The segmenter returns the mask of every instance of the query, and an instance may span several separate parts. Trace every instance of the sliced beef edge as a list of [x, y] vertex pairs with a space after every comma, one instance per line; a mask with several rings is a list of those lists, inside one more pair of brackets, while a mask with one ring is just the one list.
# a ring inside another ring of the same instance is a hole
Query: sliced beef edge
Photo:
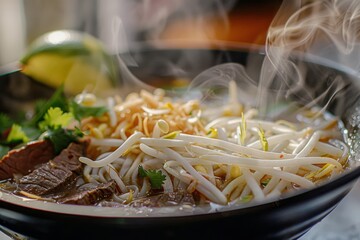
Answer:
[[58, 191], [66, 190], [67, 186], [71, 185], [82, 171], [83, 167], [82, 163], [78, 160], [80, 156], [84, 156], [89, 142], [81, 142], [79, 143], [73, 142], [57, 156], [51, 160], [41, 165], [35, 170], [19, 179], [18, 186], [18, 190], [21, 191], [40, 196], [44, 196], [55, 193]]
[[82, 187], [76, 190], [76, 192], [58, 200], [59, 203], [69, 204], [84, 205], [94, 205], [99, 202], [106, 199], [110, 198], [114, 193], [116, 190], [116, 184], [114, 180], [110, 181], [106, 183], [92, 184], [87, 184], [87, 186], [86, 187]]
[[13, 178], [15, 174], [23, 175], [27, 175], [32, 171], [39, 165], [47, 162], [55, 157], [54, 148], [52, 143], [48, 140], [40, 140], [38, 141], [31, 142], [24, 146], [20, 148], [9, 151], [7, 155], [3, 156], [0, 161], [0, 180], [4, 180]]

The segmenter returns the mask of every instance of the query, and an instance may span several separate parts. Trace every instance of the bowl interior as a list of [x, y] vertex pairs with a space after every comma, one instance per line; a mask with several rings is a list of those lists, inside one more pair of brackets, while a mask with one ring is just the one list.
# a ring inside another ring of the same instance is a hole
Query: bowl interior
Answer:
[[[306, 69], [304, 77], [304, 89], [314, 89], [308, 97], [313, 98], [326, 92], [323, 101], [319, 101], [318, 105], [327, 107], [328, 111], [342, 119], [347, 129], [344, 133], [349, 136], [349, 143], [351, 147], [353, 167], [344, 173], [325, 184], [313, 189], [288, 194], [281, 199], [271, 199], [265, 202], [248, 204], [243, 206], [232, 206], [222, 207], [211, 205], [205, 208], [199, 207], [192, 209], [181, 209], [174, 207], [158, 209], [136, 210], [129, 208], [118, 209], [83, 206], [62, 205], [54, 203], [48, 203], [20, 198], [0, 191], [0, 221], [6, 226], [14, 230], [32, 236], [42, 236], [55, 229], [59, 223], [69, 228], [59, 235], [74, 234], [70, 224], [77, 223], [78, 229], [87, 230], [89, 226], [98, 227], [109, 236], [116, 233], [119, 228], [125, 231], [125, 235], [137, 234], [134, 229], [143, 229], [152, 227], [156, 229], [168, 229], [159, 234], [182, 235], [197, 231], [192, 224], [196, 222], [201, 226], [227, 229], [231, 232], [238, 228], [238, 224], [242, 223], [244, 227], [244, 236], [257, 236], [294, 238], [299, 236], [310, 227], [328, 214], [336, 205], [350, 190], [353, 183], [360, 174], [360, 168], [356, 166], [360, 151], [360, 138], [357, 130], [360, 125], [360, 105], [358, 101], [359, 91], [355, 82], [360, 80], [351, 73], [346, 72], [340, 67], [332, 66], [318, 59], [313, 59], [307, 56], [293, 56]], [[223, 50], [195, 49], [157, 49], [144, 47], [133, 51], [132, 56], [137, 65], [128, 67], [136, 77], [151, 85], [160, 87], [165, 86], [175, 87], [179, 93], [196, 76], [203, 71], [218, 64], [234, 62], [244, 65], [249, 76], [253, 79], [258, 79], [260, 74], [260, 67], [264, 57], [263, 49], [227, 49]], [[34, 100], [40, 97], [49, 97], [53, 90], [30, 79], [18, 72], [0, 76], [0, 111], [12, 114], [31, 105]], [[303, 96], [304, 91], [294, 91], [290, 98], [296, 101], [308, 101]], [[326, 91], [335, 82], [341, 86], [333, 97], [334, 92]], [[49, 229], [45, 231], [36, 226], [40, 221]], [[259, 224], [264, 227], [262, 234], [255, 228]], [[222, 232], [213, 230], [213, 237]], [[18, 91], [21, 83], [22, 91]], [[330, 96], [331, 102], [326, 101]], [[322, 77], [319, 82], [319, 73]]]
[[[179, 92], [189, 84], [191, 80], [203, 71], [219, 64], [235, 62], [245, 66], [246, 71], [252, 79], [259, 79], [260, 67], [264, 57], [262, 49], [230, 49], [225, 50], [193, 49], [157, 49], [144, 47], [133, 51], [132, 58], [138, 65], [129, 67], [130, 71], [140, 80], [152, 86], [174, 88]], [[328, 98], [324, 97], [325, 100], [318, 102], [319, 106], [327, 104], [328, 111], [338, 116], [343, 120], [350, 136], [353, 157], [351, 160], [354, 166], [349, 171], [347, 178], [340, 177], [329, 183], [336, 182], [345, 184], [356, 178], [360, 171], [357, 167], [357, 155], [360, 150], [358, 142], [359, 138], [357, 130], [359, 124], [360, 108], [357, 100], [359, 93], [353, 83], [356, 77], [333, 66], [329, 67], [326, 63], [304, 56], [294, 55], [294, 59], [306, 67], [306, 72], [304, 88], [313, 88], [312, 97], [325, 91], [332, 82], [341, 80], [342, 87], [328, 104]], [[2, 76], [0, 81], [2, 92], [0, 110], [16, 114], [20, 107], [28, 107], [34, 99], [41, 97], [49, 97], [53, 90], [17, 72]], [[64, 206], [50, 203], [44, 204], [38, 201], [25, 200], [2, 192], [2, 200], [16, 204], [41, 210], [81, 215], [98, 216], [100, 211], [94, 207], [79, 206]], [[175, 207], [158, 211], [154, 210], [137, 212], [131, 209], [115, 212], [110, 209], [101, 210], [101, 216], [121, 217], [126, 216], [145, 216], [149, 215], [156, 216], [186, 215], [195, 213], [192, 211], [178, 211]], [[212, 212], [218, 210], [216, 206], [211, 206], [207, 208], [199, 208], [194, 211], [200, 214]], [[265, 203], [253, 203], [248, 205], [222, 208], [222, 210], [233, 210]], [[302, 91], [293, 93], [292, 99], [303, 101], [301, 97]], [[288, 194], [285, 198], [292, 197], [306, 191]], [[324, 81], [316, 81], [320, 72]], [[21, 93], [17, 90], [19, 85], [23, 86]], [[330, 90], [329, 97], [333, 94]], [[274, 201], [270, 199], [267, 203]], [[316, 192], [317, 188], [312, 190]]]

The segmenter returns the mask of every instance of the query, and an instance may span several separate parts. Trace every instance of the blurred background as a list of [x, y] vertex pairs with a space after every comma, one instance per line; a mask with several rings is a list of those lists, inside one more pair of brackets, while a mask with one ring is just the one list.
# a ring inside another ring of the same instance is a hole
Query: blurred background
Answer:
[[0, 0], [0, 66], [18, 60], [25, 50], [27, 45], [37, 37], [49, 31], [61, 29], [71, 29], [83, 31], [91, 34], [100, 39], [111, 51], [125, 51], [137, 44], [147, 43], [178, 47], [209, 47], [221, 44], [235, 45], [244, 44], [264, 44], [267, 30], [282, 1], [278, 0], [267, 1], [263, 0], [229, 0], [225, 1], [219, 0], [111, 0], [104, 1], [96, 0], [33, 0], [29, 1], [19, 0]]
[[[30, 43], [39, 36], [49, 31], [61, 29], [70, 29], [84, 31], [100, 39], [111, 52], [125, 52], [140, 45], [146, 44], [169, 47], [188, 47], [207, 48], [223, 46], [262, 46], [265, 42], [267, 31], [282, 2], [278, 0], [141, 0], [108, 0], [104, 1], [96, 0], [0, 0], [0, 66], [8, 64], [18, 60], [23, 54]], [[351, 212], [360, 212], [360, 206], [357, 202], [360, 196], [359, 183], [350, 194], [333, 213], [309, 232], [303, 239], [360, 239], [360, 219]], [[341, 219], [341, 225], [337, 219]]]

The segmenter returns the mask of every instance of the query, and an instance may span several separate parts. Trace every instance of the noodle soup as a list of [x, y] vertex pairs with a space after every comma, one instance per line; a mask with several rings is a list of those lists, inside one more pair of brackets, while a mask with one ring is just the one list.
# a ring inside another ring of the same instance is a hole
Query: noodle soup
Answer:
[[[143, 90], [138, 93], [132, 93], [122, 99], [118, 96], [100, 99], [93, 95], [85, 92], [75, 97], [71, 111], [79, 111], [68, 115], [57, 108], [50, 108], [42, 123], [50, 122], [53, 114], [58, 119], [69, 118], [65, 129], [73, 131], [80, 130], [82, 134], [63, 149], [45, 161], [24, 172], [13, 172], [13, 176], [3, 184], [3, 188], [20, 196], [32, 199], [68, 204], [89, 205], [112, 207], [127, 206], [136, 208], [141, 207], [185, 206], [190, 207], [212, 203], [220, 206], [233, 205], [241, 205], [251, 202], [259, 202], [280, 197], [284, 194], [301, 189], [310, 189], [339, 174], [346, 168], [349, 151], [347, 145], [343, 142], [338, 119], [317, 109], [299, 109], [285, 119], [259, 120], [258, 109], [239, 103], [235, 83], [230, 82], [228, 102], [215, 108], [209, 104], [197, 100], [183, 101], [169, 98], [161, 88], [151, 92]], [[13, 155], [27, 149], [28, 145], [19, 150], [11, 150], [1, 161], [8, 165]], [[94, 114], [75, 115], [85, 109], [107, 109]], [[43, 133], [40, 137], [41, 141], [48, 141], [49, 133]]]

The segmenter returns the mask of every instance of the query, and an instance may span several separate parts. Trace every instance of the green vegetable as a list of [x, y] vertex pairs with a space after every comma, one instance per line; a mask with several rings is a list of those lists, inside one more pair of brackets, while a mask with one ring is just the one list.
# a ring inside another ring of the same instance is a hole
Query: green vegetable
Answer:
[[0, 113], [0, 133], [2, 133], [6, 130], [8, 129], [12, 126], [13, 122], [8, 116], [3, 113]]
[[45, 131], [44, 139], [49, 139], [53, 143], [54, 149], [56, 154], [58, 154], [72, 142], [76, 141], [84, 135], [79, 129], [75, 128], [74, 130], [66, 129], [65, 128], [70, 122], [73, 118], [73, 115], [70, 113], [64, 113], [59, 107], [53, 108], [51, 107], [44, 116], [44, 120], [38, 124], [41, 130]]
[[77, 128], [74, 130], [70, 130], [58, 127], [58, 128], [53, 129], [49, 129], [46, 133], [45, 139], [49, 139], [53, 144], [55, 152], [55, 154], [58, 154], [64, 149], [72, 142], [76, 142], [79, 138], [83, 137], [83, 133], [78, 129]]
[[39, 124], [40, 129], [44, 130], [47, 129], [54, 129], [59, 127], [63, 128], [67, 127], [73, 118], [73, 117], [72, 113], [64, 113], [61, 109], [57, 107], [56, 108], [50, 107], [44, 117], [44, 120], [41, 122]]
[[71, 101], [70, 104], [70, 109], [76, 120], [80, 121], [83, 118], [91, 116], [98, 117], [102, 116], [102, 115], [108, 111], [106, 107], [89, 107], [83, 106], [79, 104], [74, 101]]
[[146, 170], [140, 165], [138, 169], [138, 173], [140, 177], [145, 178], [143, 177], [148, 177], [150, 181], [152, 189], [161, 189], [164, 182], [166, 178], [166, 176], [162, 174], [161, 170], [155, 171], [157, 170]]
[[10, 147], [6, 146], [0, 145], [0, 159], [4, 156], [10, 151]]
[[59, 107], [62, 111], [67, 112], [68, 110], [68, 104], [66, 98], [64, 94], [64, 89], [61, 85], [48, 101], [40, 100], [36, 103], [35, 110], [35, 115], [28, 125], [32, 126], [36, 126], [37, 127], [39, 122], [43, 120], [45, 115], [50, 108], [54, 108]]
[[26, 124], [22, 126], [22, 129], [26, 135], [27, 137], [28, 135], [29, 141], [30, 141], [38, 139], [42, 132], [41, 133], [40, 129], [34, 127], [28, 126]]
[[7, 137], [6, 141], [9, 143], [25, 143], [29, 141], [29, 139], [28, 137], [23, 130], [22, 127], [16, 124], [13, 124], [10, 131], [9, 135]]
[[139, 164], [138, 173], [141, 178], [147, 177], [147, 171], [140, 165]]

